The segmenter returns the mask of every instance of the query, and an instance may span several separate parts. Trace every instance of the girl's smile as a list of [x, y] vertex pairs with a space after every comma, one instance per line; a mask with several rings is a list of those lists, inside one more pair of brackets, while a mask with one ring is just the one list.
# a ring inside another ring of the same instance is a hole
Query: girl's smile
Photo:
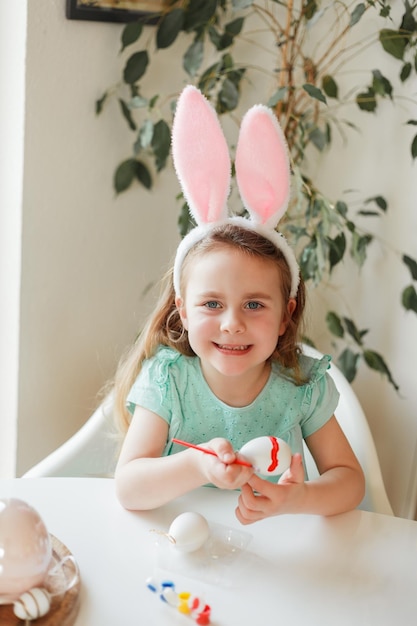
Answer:
[[217, 344], [218, 349], [225, 353], [225, 354], [237, 352], [239, 353], [243, 353], [249, 350], [250, 346], [246, 345], [242, 346], [243, 345], [223, 345]]
[[286, 304], [282, 298], [280, 273], [275, 263], [236, 250], [226, 245], [195, 258], [186, 269], [184, 301], [178, 297], [177, 304], [183, 324], [187, 331], [191, 347], [200, 358], [203, 374], [215, 394], [222, 398], [232, 396], [235, 385], [239, 383], [239, 396], [244, 388], [246, 398], [255, 397], [267, 380], [270, 372], [269, 359], [276, 347], [279, 338], [286, 330]]

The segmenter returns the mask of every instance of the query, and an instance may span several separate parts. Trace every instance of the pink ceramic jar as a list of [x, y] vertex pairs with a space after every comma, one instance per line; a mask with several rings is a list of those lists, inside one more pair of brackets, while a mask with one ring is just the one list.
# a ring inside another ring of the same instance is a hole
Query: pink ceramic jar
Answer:
[[35, 509], [25, 502], [15, 498], [0, 499], [0, 603], [12, 602], [26, 591], [34, 587], [42, 585], [51, 563], [52, 555], [52, 548], [50, 536], [43, 521]]

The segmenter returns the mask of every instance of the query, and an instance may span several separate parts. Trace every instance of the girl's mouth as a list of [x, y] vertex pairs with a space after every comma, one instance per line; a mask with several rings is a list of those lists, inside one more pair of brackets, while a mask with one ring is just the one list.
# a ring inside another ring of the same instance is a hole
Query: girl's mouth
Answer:
[[225, 352], [242, 353], [247, 351], [250, 347], [249, 345], [240, 345], [220, 344], [215, 344], [218, 349]]

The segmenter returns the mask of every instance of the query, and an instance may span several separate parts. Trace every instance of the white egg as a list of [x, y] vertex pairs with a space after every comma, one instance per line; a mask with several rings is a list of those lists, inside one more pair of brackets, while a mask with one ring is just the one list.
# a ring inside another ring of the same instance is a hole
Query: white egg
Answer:
[[291, 463], [292, 452], [289, 446], [286, 442], [279, 438], [271, 436], [262, 436], [251, 440], [244, 445], [239, 451], [242, 456], [252, 464], [256, 472], [264, 476], [276, 476], [281, 474], [288, 469]]
[[199, 549], [205, 543], [210, 533], [208, 521], [200, 514], [195, 512], [184, 512], [174, 519], [169, 528], [168, 537], [179, 551], [186, 552], [191, 552]]
[[47, 614], [50, 608], [50, 597], [47, 591], [42, 588], [33, 588], [20, 596], [18, 600], [14, 604], [14, 613], [20, 620], [35, 620]]

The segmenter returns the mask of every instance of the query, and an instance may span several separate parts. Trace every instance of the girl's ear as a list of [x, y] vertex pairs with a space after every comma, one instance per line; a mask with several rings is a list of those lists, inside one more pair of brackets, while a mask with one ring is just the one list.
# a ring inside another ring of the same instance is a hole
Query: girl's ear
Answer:
[[188, 322], [187, 318], [185, 305], [182, 297], [178, 296], [177, 296], [175, 300], [175, 304], [177, 309], [183, 326], [185, 330], [188, 330]]
[[297, 302], [295, 298], [290, 298], [287, 304], [286, 313], [287, 313], [284, 317], [281, 323], [279, 331], [279, 336], [282, 336], [285, 332], [288, 326], [290, 320], [296, 308], [297, 304]]

